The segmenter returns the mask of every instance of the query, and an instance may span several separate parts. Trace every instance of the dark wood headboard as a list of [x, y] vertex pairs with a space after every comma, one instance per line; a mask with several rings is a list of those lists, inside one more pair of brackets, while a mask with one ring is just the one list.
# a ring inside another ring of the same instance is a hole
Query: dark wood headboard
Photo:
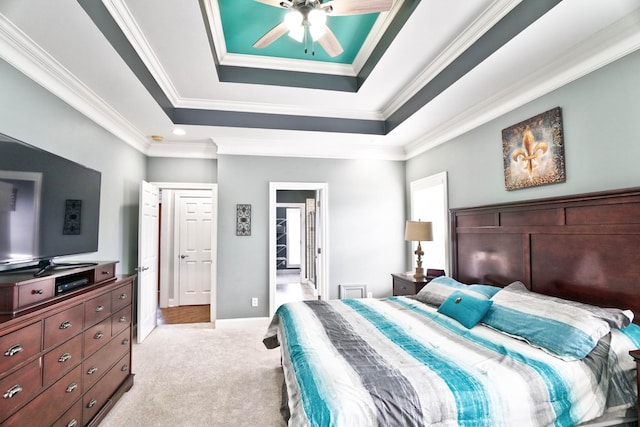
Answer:
[[606, 307], [615, 307], [634, 310], [636, 323], [640, 322], [640, 187], [628, 189], [496, 205], [451, 209], [452, 257], [452, 276], [465, 283], [485, 283], [503, 286], [519, 279], [533, 291]]

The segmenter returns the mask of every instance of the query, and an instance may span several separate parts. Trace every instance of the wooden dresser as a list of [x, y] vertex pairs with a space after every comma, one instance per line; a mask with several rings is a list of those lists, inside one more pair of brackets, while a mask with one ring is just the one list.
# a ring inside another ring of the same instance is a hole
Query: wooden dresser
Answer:
[[[0, 309], [6, 314], [0, 314], [0, 415], [0, 426], [68, 426], [95, 426], [100, 422], [116, 402], [134, 384], [131, 369], [133, 275], [121, 277], [115, 275], [115, 262], [104, 262], [97, 265], [60, 270], [39, 278], [33, 278], [33, 272], [0, 273]], [[78, 287], [60, 293], [67, 283], [83, 283]]]

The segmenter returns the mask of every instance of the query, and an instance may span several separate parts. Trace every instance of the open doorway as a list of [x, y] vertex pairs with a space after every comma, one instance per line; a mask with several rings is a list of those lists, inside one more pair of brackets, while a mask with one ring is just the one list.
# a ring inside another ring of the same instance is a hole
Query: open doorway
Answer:
[[162, 317], [166, 323], [202, 322], [207, 321], [214, 323], [216, 318], [217, 199], [217, 184], [181, 183], [154, 183], [160, 190], [160, 205], [159, 272], [158, 295], [159, 303], [158, 318]]
[[312, 227], [307, 221], [307, 205], [315, 206], [315, 191], [303, 190], [278, 190], [276, 208], [276, 289], [275, 302], [276, 308], [285, 302], [315, 299], [317, 294], [315, 281], [307, 276], [307, 259], [309, 254], [306, 249], [310, 234], [308, 229]]
[[328, 187], [326, 183], [281, 183], [270, 183], [269, 221], [270, 225], [270, 257], [269, 261], [270, 279], [270, 315], [272, 315], [280, 304], [292, 301], [321, 298], [328, 293], [327, 289], [328, 267], [326, 261], [328, 257], [328, 244], [326, 231], [328, 226]]

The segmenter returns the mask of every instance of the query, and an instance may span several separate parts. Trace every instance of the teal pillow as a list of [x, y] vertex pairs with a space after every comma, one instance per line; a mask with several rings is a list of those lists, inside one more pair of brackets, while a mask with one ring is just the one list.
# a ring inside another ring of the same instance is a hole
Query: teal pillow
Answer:
[[464, 326], [469, 329], [476, 325], [484, 316], [492, 305], [493, 301], [484, 299], [477, 298], [463, 292], [455, 291], [441, 304], [437, 311], [460, 322]]

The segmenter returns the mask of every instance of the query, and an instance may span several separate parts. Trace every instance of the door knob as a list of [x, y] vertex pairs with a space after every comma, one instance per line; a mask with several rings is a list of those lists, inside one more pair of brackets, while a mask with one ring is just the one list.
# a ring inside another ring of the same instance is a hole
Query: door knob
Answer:
[[136, 266], [135, 271], [143, 272], [149, 269], [151, 267], [146, 267], [142, 266], [141, 267], [137, 267]]
[[188, 257], [188, 255], [180, 255], [180, 258], [183, 259]]

